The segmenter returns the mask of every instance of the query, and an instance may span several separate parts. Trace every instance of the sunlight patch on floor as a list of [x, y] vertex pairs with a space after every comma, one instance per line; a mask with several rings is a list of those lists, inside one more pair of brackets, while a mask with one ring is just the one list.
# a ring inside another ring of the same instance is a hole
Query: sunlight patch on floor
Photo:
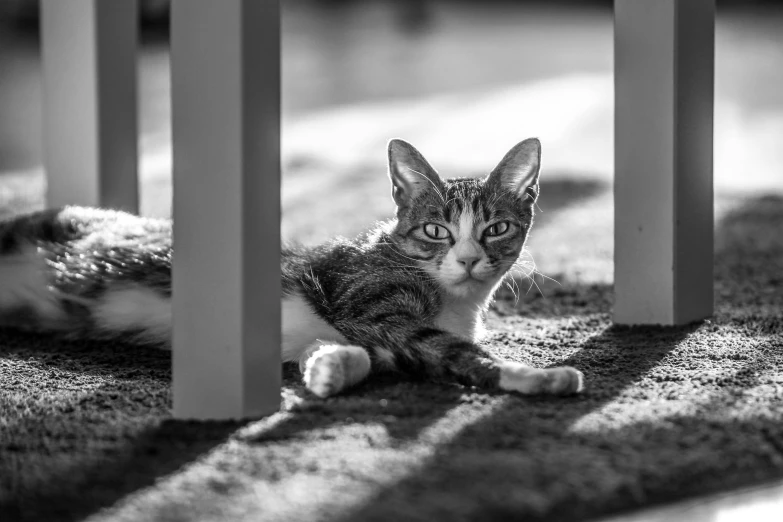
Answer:
[[[688, 337], [700, 338], [703, 344], [703, 333], [695, 331], [685, 336], [676, 347], [646, 372], [633, 381], [629, 381], [623, 390], [618, 390], [612, 400], [597, 407], [585, 415], [578, 418], [569, 426], [567, 432], [580, 434], [601, 433], [610, 430], [624, 429], [643, 424], [662, 426], [677, 422], [678, 418], [697, 417], [707, 422], [713, 420], [742, 419], [748, 415], [759, 415], [751, 406], [759, 397], [783, 397], [783, 386], [775, 376], [775, 363], [768, 360], [770, 356], [762, 353], [769, 350], [774, 336], [749, 337], [745, 334], [739, 334], [737, 340], [727, 339], [725, 335], [713, 345], [707, 346], [696, 344], [689, 350]], [[671, 393], [664, 393], [645, 401], [640, 401], [638, 396], [651, 387], [643, 381], [668, 382], [671, 376], [660, 368], [684, 358], [690, 361], [688, 368], [680, 368], [681, 375], [673, 381]], [[731, 359], [733, 343], [752, 344], [766, 363], [760, 364], [757, 360]], [[738, 393], [734, 390], [729, 396], [722, 385], [749, 380], [755, 384]], [[710, 367], [708, 356], [712, 350], [716, 357], [722, 357], [720, 369]], [[727, 376], [725, 370], [731, 371]]]
[[284, 129], [284, 153], [288, 158], [301, 156], [321, 159], [333, 168], [348, 168], [385, 161], [386, 142], [392, 137], [400, 137], [414, 144], [444, 176], [489, 172], [512, 145], [528, 137], [538, 136], [544, 144], [544, 165], [548, 170], [611, 171], [612, 76], [603, 74], [570, 74], [546, 80], [485, 90], [443, 94], [390, 102], [372, 102], [326, 110], [291, 120]]
[[[173, 474], [159, 479], [154, 485], [130, 494], [112, 506], [88, 518], [90, 522], [116, 520], [155, 519], [165, 513], [170, 515], [179, 511], [194, 515], [188, 499], [198, 496], [201, 507], [205, 496], [214, 496], [214, 511], [222, 516], [230, 515], [232, 520], [257, 520], [260, 513], [270, 518], [296, 514], [295, 519], [308, 520], [327, 512], [340, 516], [361, 509], [378, 494], [424, 469], [440, 448], [456, 439], [465, 429], [486, 419], [507, 405], [508, 397], [494, 397], [480, 403], [464, 402], [451, 409], [435, 422], [421, 430], [416, 438], [403, 443], [402, 447], [385, 444], [385, 427], [379, 423], [368, 435], [368, 424], [363, 422], [361, 432], [364, 438], [375, 437], [375, 442], [345, 437], [345, 426], [341, 424], [342, 438], [315, 437], [297, 455], [297, 466], [282, 476], [269, 477], [257, 463], [272, 462], [281, 457], [275, 453], [275, 447], [280, 444], [274, 435], [265, 439], [274, 429], [295, 418], [296, 412], [280, 412], [240, 429], [227, 441]], [[307, 437], [313, 433], [298, 432], [297, 437]], [[210, 519], [210, 513], [199, 513], [199, 517]], [[329, 431], [329, 425], [314, 430]]]
[[644, 510], [634, 513], [605, 518], [595, 522], [666, 522], [677, 521], [700, 522], [779, 522], [783, 508], [783, 482], [769, 485], [689, 500], [660, 508]]

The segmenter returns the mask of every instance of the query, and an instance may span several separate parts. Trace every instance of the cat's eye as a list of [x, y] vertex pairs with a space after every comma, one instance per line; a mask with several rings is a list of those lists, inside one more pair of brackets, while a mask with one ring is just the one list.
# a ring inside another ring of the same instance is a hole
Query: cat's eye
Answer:
[[450, 237], [450, 233], [444, 226], [431, 223], [424, 225], [424, 231], [427, 236], [433, 239], [445, 239]]
[[491, 237], [495, 236], [499, 236], [507, 232], [509, 228], [509, 223], [506, 221], [502, 221], [494, 224], [488, 227], [485, 233], [487, 236]]

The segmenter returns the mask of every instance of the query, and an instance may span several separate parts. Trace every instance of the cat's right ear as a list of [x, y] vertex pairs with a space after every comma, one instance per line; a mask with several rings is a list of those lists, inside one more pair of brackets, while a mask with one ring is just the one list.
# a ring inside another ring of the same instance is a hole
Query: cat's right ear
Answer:
[[399, 209], [409, 206], [410, 202], [423, 192], [434, 189], [437, 193], [441, 193], [442, 183], [437, 173], [415, 147], [401, 139], [391, 139], [388, 145], [389, 176], [392, 184], [392, 198]]

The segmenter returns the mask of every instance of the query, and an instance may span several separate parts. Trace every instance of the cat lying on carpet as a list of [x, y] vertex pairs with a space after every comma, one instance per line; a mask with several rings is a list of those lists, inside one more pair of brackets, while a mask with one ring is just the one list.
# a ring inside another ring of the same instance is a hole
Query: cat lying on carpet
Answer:
[[[398, 372], [408, 376], [528, 394], [573, 394], [584, 388], [582, 373], [570, 367], [539, 369], [498, 359], [476, 344], [483, 332], [483, 317], [497, 288], [517, 261], [533, 221], [534, 206], [539, 190], [540, 142], [530, 138], [513, 147], [485, 179], [442, 179], [414, 147], [399, 139], [388, 143], [389, 169], [397, 217], [353, 240], [339, 239], [316, 248], [284, 247], [282, 251], [282, 359], [299, 363], [307, 388], [320, 398], [336, 394], [378, 372]], [[171, 327], [171, 260], [172, 230], [170, 221], [149, 219], [107, 210], [68, 207], [21, 216], [0, 224], [0, 325], [57, 333], [66, 337], [112, 339], [169, 347]]]

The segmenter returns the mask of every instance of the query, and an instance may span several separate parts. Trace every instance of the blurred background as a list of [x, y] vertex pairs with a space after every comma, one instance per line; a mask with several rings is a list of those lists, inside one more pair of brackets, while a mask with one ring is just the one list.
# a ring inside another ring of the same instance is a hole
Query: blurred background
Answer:
[[[282, 0], [283, 183], [283, 237], [311, 243], [339, 234], [353, 235], [393, 212], [386, 172], [385, 147], [389, 138], [401, 137], [416, 145], [444, 177], [485, 175], [512, 145], [529, 136], [539, 136], [543, 143], [541, 214], [529, 244], [543, 273], [576, 280], [610, 282], [612, 275], [613, 65], [612, 2], [583, 0]], [[718, 0], [716, 39], [715, 176], [718, 214], [724, 211], [723, 196], [783, 192], [783, 1]], [[0, 207], [14, 212], [42, 207], [44, 187], [41, 142], [41, 90], [37, 2], [33, 0], [0, 0]], [[169, 3], [165, 0], [141, 0], [141, 46], [139, 57], [141, 213], [152, 216], [170, 216], [171, 172], [168, 28]]]

